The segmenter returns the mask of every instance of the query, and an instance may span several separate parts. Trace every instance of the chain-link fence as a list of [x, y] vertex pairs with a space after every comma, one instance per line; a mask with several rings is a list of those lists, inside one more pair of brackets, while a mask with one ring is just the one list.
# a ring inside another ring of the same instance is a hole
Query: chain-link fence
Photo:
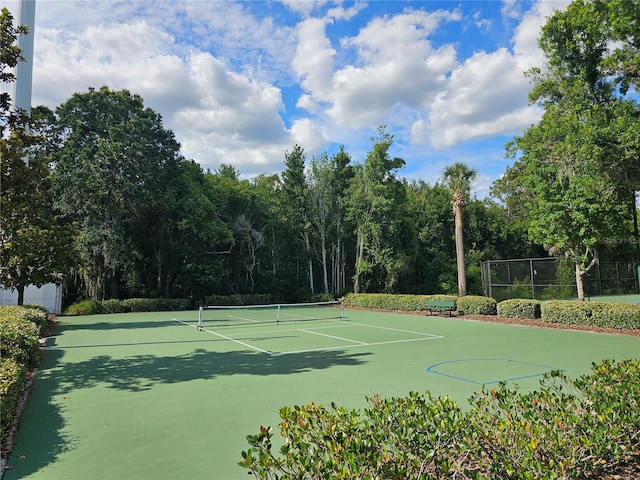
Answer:
[[[577, 297], [575, 274], [575, 265], [570, 259], [553, 257], [487, 261], [481, 263], [482, 280], [484, 294], [499, 301], [511, 298], [553, 299]], [[584, 296], [616, 295], [640, 293], [638, 287], [638, 270], [634, 262], [602, 262], [593, 266], [584, 278]]]

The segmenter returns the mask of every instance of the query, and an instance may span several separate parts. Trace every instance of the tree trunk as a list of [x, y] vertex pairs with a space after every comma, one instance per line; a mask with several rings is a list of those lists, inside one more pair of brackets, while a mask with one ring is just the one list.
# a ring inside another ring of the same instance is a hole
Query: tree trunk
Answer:
[[25, 286], [23, 285], [19, 285], [15, 287], [18, 294], [17, 305], [21, 305], [20, 306], [24, 305], [24, 296]]
[[460, 298], [466, 295], [466, 277], [464, 253], [463, 240], [463, 229], [462, 210], [461, 206], [456, 205], [454, 208], [455, 226], [455, 232], [456, 254], [457, 262], [458, 294]]
[[360, 279], [361, 273], [360, 269], [363, 258], [364, 246], [364, 242], [361, 234], [359, 232], [357, 235], [357, 245], [356, 260], [354, 280], [354, 293], [360, 293]]
[[579, 262], [576, 262], [575, 268], [576, 278], [576, 284], [578, 300], [583, 301], [585, 300], [584, 293], [584, 285], [583, 280], [585, 272], [580, 268]]

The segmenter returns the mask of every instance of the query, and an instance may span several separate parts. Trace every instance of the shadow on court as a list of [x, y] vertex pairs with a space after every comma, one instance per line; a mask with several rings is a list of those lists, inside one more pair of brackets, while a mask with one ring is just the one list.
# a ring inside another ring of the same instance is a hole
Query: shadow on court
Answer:
[[20, 436], [16, 444], [3, 480], [16, 479], [35, 474], [56, 461], [63, 454], [74, 449], [78, 442], [65, 424], [65, 404], [55, 404], [55, 398], [72, 396], [74, 391], [101, 385], [122, 391], [139, 392], [147, 391], [160, 384], [174, 384], [196, 380], [207, 380], [222, 376], [239, 375], [253, 375], [260, 376], [292, 374], [330, 368], [339, 365], [355, 366], [365, 363], [366, 353], [354, 353], [343, 351], [331, 351], [309, 352], [277, 357], [249, 351], [215, 352], [199, 349], [180, 356], [140, 355], [123, 358], [115, 358], [108, 355], [101, 355], [77, 362], [66, 362], [64, 350], [53, 349], [47, 350], [40, 370], [45, 373], [38, 380], [21, 425]]
[[53, 394], [65, 394], [75, 389], [90, 388], [98, 384], [106, 384], [111, 388], [137, 392], [151, 389], [155, 384], [171, 384], [195, 380], [209, 380], [220, 376], [237, 375], [255, 375], [259, 376], [295, 374], [315, 370], [327, 369], [337, 365], [354, 366], [363, 364], [368, 353], [353, 353], [339, 350], [293, 353], [285, 357], [271, 356], [262, 353], [245, 351], [215, 352], [197, 349], [188, 354], [179, 356], [140, 355], [123, 358], [116, 358], [106, 355], [97, 356], [77, 363], [65, 363], [54, 374], [57, 384]]

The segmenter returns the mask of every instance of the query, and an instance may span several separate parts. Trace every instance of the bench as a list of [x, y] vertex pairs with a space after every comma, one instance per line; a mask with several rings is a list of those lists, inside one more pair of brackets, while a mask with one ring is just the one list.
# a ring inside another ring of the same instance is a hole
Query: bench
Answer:
[[451, 316], [451, 312], [455, 311], [456, 306], [454, 300], [429, 300], [426, 305], [426, 310], [430, 311], [430, 315], [432, 315], [434, 311], [437, 312], [448, 312], [449, 316]]

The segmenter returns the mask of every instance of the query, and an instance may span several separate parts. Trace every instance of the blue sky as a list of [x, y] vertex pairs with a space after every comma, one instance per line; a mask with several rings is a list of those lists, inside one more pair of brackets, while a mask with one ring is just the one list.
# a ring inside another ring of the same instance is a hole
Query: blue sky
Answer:
[[[364, 160], [379, 125], [385, 125], [396, 141], [390, 153], [407, 161], [399, 176], [436, 183], [447, 165], [461, 160], [479, 172], [473, 193], [482, 198], [511, 162], [504, 158], [504, 144], [540, 118], [540, 109], [526, 102], [530, 85], [522, 72], [544, 62], [535, 40], [546, 18], [567, 2], [543, 1], [264, 1], [230, 2], [195, 0], [88, 0], [37, 0], [33, 73], [33, 104], [56, 107], [74, 93], [106, 85], [112, 89], [127, 89], [142, 96], [146, 105], [162, 115], [165, 126], [174, 132], [184, 155], [213, 171], [222, 163], [233, 164], [246, 178], [262, 173], [279, 173], [283, 168], [284, 154], [298, 144], [304, 148], [309, 161], [325, 152], [331, 155], [343, 144], [356, 163]], [[0, 0], [16, 16], [17, 0]]]

